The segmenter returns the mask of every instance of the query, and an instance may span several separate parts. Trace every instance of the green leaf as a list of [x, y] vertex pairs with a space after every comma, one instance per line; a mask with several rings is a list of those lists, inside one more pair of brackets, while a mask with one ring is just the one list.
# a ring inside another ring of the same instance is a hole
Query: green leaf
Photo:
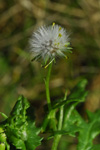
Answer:
[[63, 126], [63, 130], [66, 130], [67, 134], [74, 137], [76, 136], [76, 133], [80, 131], [80, 127], [81, 125], [84, 121], [75, 109], [75, 104], [71, 104], [73, 105], [69, 106], [69, 108], [67, 108], [67, 110], [65, 112]]
[[95, 144], [91, 150], [99, 150], [100, 148], [100, 144], [97, 144], [96, 146]]
[[8, 118], [4, 113], [0, 112], [1, 116], [5, 118], [6, 120]]
[[66, 100], [66, 105], [64, 105], [64, 110], [65, 108], [64, 114], [63, 129], [64, 130], [66, 130], [67, 131], [69, 135], [73, 136], [77, 136], [74, 134], [80, 130], [80, 126], [78, 125], [81, 125], [84, 121], [75, 109], [76, 106], [80, 103], [85, 101], [85, 98], [87, 94], [87, 91], [85, 89], [87, 82], [87, 80], [83, 79], [85, 80], [81, 80], [75, 87], [72, 91], [70, 95], [68, 96], [68, 100]]
[[80, 103], [84, 101], [82, 99], [78, 99], [74, 98], [76, 99], [72, 98], [74, 99], [70, 99], [64, 100], [62, 99], [57, 102], [55, 103], [57, 104], [53, 104], [53, 109], [56, 109], [62, 107], [60, 106], [69, 105], [71, 103]]
[[[65, 101], [67, 102], [62, 102], [63, 106], [64, 104], [64, 110], [65, 108], [64, 114], [63, 127], [61, 131], [60, 132], [59, 130], [60, 134], [67, 134], [71, 136], [76, 136], [76, 133], [78, 133], [78, 141], [77, 150], [94, 150], [93, 148], [95, 148], [95, 150], [98, 150], [98, 147], [100, 146], [93, 145], [93, 140], [96, 136], [100, 134], [100, 110], [94, 113], [87, 111], [88, 118], [88, 122], [87, 122], [84, 120], [82, 118], [75, 108], [80, 102], [85, 101], [85, 96], [86, 98], [87, 92], [85, 91], [85, 87], [87, 83], [87, 81], [85, 80], [81, 80], [83, 81], [79, 82], [77, 86], [73, 89], [71, 93], [68, 97], [68, 101], [69, 101], [68, 103], [66, 99]], [[64, 130], [66, 132], [64, 133], [63, 132]], [[76, 99], [78, 100], [75, 100]]]
[[5, 150], [5, 148], [6, 148], [4, 143], [1, 143], [0, 146], [0, 150]]
[[77, 150], [91, 150], [93, 146], [93, 140], [99, 133], [100, 135], [100, 110], [94, 113], [92, 113], [88, 111], [89, 120], [88, 123], [84, 121], [84, 123], [83, 123], [79, 132], [79, 136], [78, 138], [79, 144], [78, 142]]
[[88, 93], [85, 89], [85, 88], [87, 84], [88, 83], [86, 79], [82, 79], [74, 88], [71, 92], [72, 93], [68, 96], [68, 100], [69, 99], [75, 98], [73, 99], [77, 98], [75, 99], [81, 99], [82, 101], [82, 98], [85, 102], [85, 99]]
[[37, 129], [34, 122], [32, 123], [33, 122], [28, 122], [27, 130], [26, 131], [27, 135], [27, 139], [25, 145], [26, 145], [26, 149], [29, 150], [34, 150], [37, 146], [41, 144], [41, 138], [38, 136], [37, 136], [39, 132], [39, 129]]
[[32, 119], [32, 114], [29, 114], [28, 111], [30, 106], [28, 101], [27, 100], [27, 99], [22, 96], [21, 95], [18, 99], [18, 100], [15, 105], [10, 115], [6, 121], [4, 121], [2, 127], [4, 127], [5, 133], [7, 137], [8, 142], [15, 146], [17, 148], [15, 149], [26, 150], [35, 150], [35, 149], [39, 144], [40, 146], [41, 140], [41, 139], [38, 135], [40, 131], [40, 129], [36, 128], [35, 124], [35, 120], [34, 116]]
[[67, 108], [67, 105], [71, 103], [72, 104], [73, 103], [74, 105], [74, 102], [76, 106], [78, 103], [84, 102], [86, 97], [88, 93], [85, 89], [85, 88], [87, 84], [87, 80], [85, 79], [84, 79], [80, 81], [74, 88], [66, 100], [63, 100], [63, 98], [57, 101], [56, 104], [53, 104], [53, 109], [58, 108], [59, 108], [64, 105], [66, 105]]
[[22, 140], [21, 135], [20, 126], [18, 129], [15, 125], [15, 128], [14, 128], [11, 126], [9, 124], [6, 130], [6, 134], [9, 142], [13, 144], [11, 145], [13, 145], [17, 148], [15, 149], [19, 149], [26, 150], [26, 149], [23, 139]]

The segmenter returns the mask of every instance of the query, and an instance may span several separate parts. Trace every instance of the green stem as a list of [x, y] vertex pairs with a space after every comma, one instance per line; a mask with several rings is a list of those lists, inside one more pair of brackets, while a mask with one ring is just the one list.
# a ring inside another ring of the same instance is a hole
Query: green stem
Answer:
[[[64, 106], [61, 106], [60, 111], [60, 113], [58, 125], [58, 130], [59, 132], [62, 128], [63, 118], [63, 110]], [[52, 150], [57, 150], [58, 145], [61, 137], [61, 135], [55, 135], [54, 140], [52, 147]]]
[[52, 63], [50, 63], [50, 65], [48, 67], [48, 71], [47, 76], [45, 82], [46, 90], [46, 94], [47, 102], [49, 111], [50, 113], [51, 107], [51, 102], [50, 97], [49, 84], [51, 71], [52, 67]]
[[[60, 109], [59, 119], [58, 126], [58, 130], [59, 132], [62, 128], [63, 124], [64, 110], [64, 106], [61, 106]], [[52, 147], [52, 150], [57, 150], [58, 145], [61, 137], [61, 135], [55, 135]], [[63, 101], [64, 100], [66, 100], [68, 91], [66, 90], [64, 97]]]
[[57, 150], [58, 144], [61, 137], [61, 135], [56, 135], [54, 139], [53, 146], [52, 144], [52, 149], [50, 150]]
[[63, 110], [64, 106], [61, 106], [60, 110], [60, 114], [58, 126], [58, 130], [61, 130], [63, 121]]

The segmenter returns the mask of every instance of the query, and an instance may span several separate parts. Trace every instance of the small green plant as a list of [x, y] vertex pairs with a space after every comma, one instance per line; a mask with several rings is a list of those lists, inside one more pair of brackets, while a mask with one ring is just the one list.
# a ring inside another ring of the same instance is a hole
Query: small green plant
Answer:
[[0, 149], [1, 150], [19, 149], [24, 150], [34, 150], [40, 143], [41, 139], [38, 135], [38, 134], [40, 131], [40, 129], [37, 129], [35, 125], [34, 115], [33, 117], [32, 117], [29, 112], [29, 106], [30, 106], [28, 101], [27, 100], [27, 99], [22, 96], [20, 96], [17, 101], [10, 115], [5, 121], [1, 122], [0, 127], [0, 140], [2, 149]]
[[[71, 49], [69, 41], [69, 34], [61, 26], [55, 25], [53, 22], [53, 25], [49, 27], [42, 27], [37, 30], [37, 32], [33, 33], [32, 37], [30, 40], [31, 50], [34, 55], [34, 59], [42, 59], [44, 68], [48, 69], [47, 75], [45, 79], [46, 95], [48, 110], [45, 115], [44, 121], [42, 122], [40, 127], [37, 128], [35, 124], [35, 118], [33, 114], [33, 108], [31, 109], [30, 105], [26, 98], [22, 96], [19, 97], [13, 109], [8, 117], [2, 113], [1, 114], [6, 120], [0, 123], [0, 150], [35, 150], [38, 146], [42, 144], [42, 140], [44, 139], [44, 133], [48, 135], [47, 140], [53, 139], [53, 144], [52, 142], [51, 150], [57, 150], [60, 140], [64, 136], [62, 135], [67, 135], [71, 137], [76, 137], [77, 141], [77, 150], [100, 150], [100, 144], [97, 145], [93, 144], [93, 140], [94, 140], [96, 136], [100, 134], [100, 110], [94, 113], [87, 111], [88, 121], [85, 121], [82, 117], [78, 112], [76, 107], [85, 101], [88, 92], [85, 89], [87, 83], [86, 79], [81, 80], [72, 90], [69, 95], [67, 89], [65, 94], [62, 98], [58, 99], [53, 102], [51, 102], [49, 86], [50, 76], [52, 68], [53, 63], [55, 63], [57, 56], [63, 56], [66, 58], [65, 52], [71, 52]], [[67, 138], [66, 141], [67, 143]]]

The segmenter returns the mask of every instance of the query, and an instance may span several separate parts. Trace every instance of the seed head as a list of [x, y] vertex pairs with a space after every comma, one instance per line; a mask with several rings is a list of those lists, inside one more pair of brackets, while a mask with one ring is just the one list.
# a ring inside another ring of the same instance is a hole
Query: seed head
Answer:
[[68, 52], [69, 52], [71, 48], [68, 46], [70, 45], [69, 40], [69, 35], [64, 28], [63, 28], [59, 25], [55, 25], [55, 23], [52, 24], [54, 25], [48, 26], [43, 26], [39, 28], [36, 32], [33, 32], [32, 36], [29, 42], [30, 42], [31, 51], [33, 55], [34, 58], [32, 59], [41, 59], [41, 57], [44, 61], [45, 62], [50, 61], [54, 59], [58, 56], [64, 56], [66, 58], [68, 57], [63, 53]]

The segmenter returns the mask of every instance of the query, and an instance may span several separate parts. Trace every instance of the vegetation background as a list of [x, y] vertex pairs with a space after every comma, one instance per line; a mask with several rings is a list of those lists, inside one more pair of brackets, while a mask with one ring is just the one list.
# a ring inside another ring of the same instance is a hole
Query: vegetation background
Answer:
[[41, 62], [31, 62], [31, 57], [30, 57], [28, 41], [31, 36], [32, 32], [36, 30], [40, 26], [45, 24], [50, 25], [54, 22], [66, 28], [69, 33], [70, 31], [71, 45], [73, 48], [73, 53], [70, 55], [68, 60], [63, 59], [57, 60], [57, 63], [53, 67], [51, 80], [50, 85], [52, 101], [56, 99], [63, 96], [66, 88], [70, 91], [79, 80], [83, 78], [87, 78], [89, 82], [87, 88], [89, 92], [86, 103], [81, 106], [83, 109], [88, 109], [94, 111], [100, 107], [100, 0], [51, 0], [0, 0], [0, 111], [8, 115], [13, 107], [17, 99], [20, 94], [25, 96], [35, 107], [37, 120], [38, 122], [42, 120], [44, 114], [43, 111], [43, 107], [46, 101], [44, 81], [43, 78], [45, 77], [46, 71], [45, 69], [41, 68]]

